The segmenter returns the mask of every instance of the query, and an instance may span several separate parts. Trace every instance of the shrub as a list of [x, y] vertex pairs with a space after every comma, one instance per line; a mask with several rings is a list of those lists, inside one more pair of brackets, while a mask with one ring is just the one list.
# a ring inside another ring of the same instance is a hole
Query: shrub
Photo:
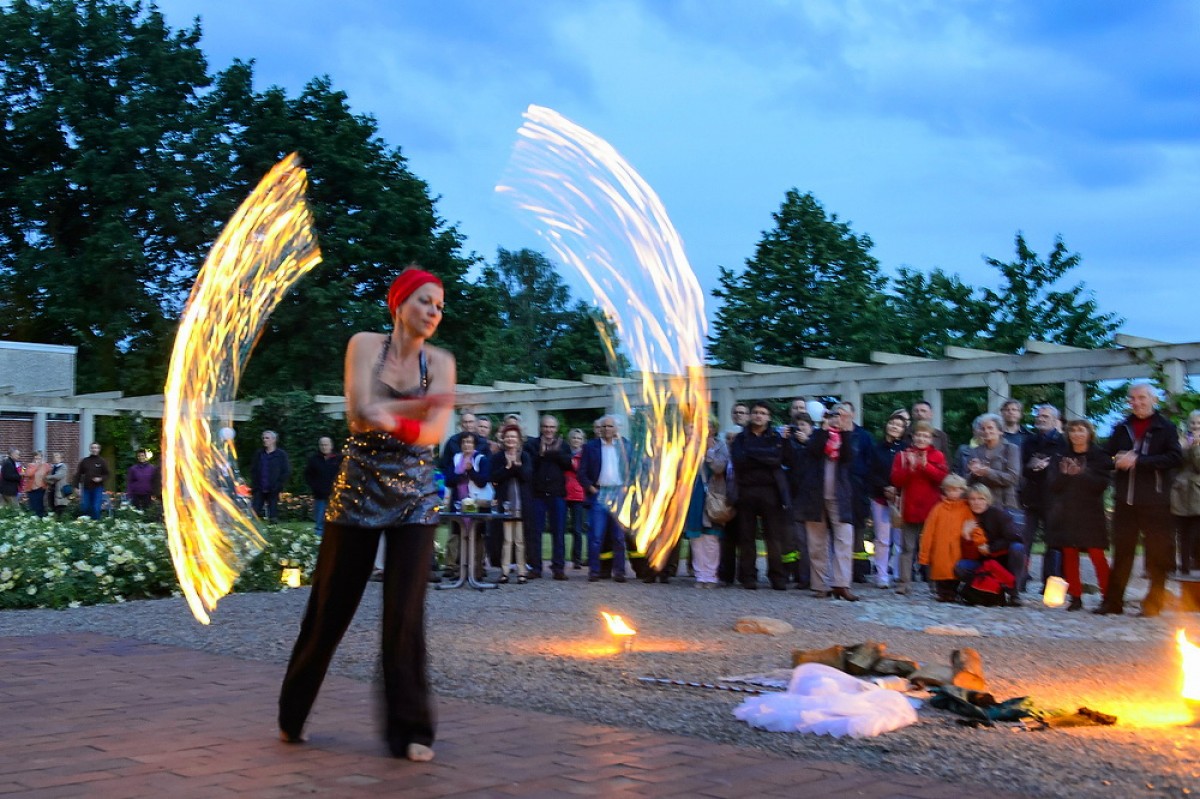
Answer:
[[[0, 609], [35, 608], [59, 608], [179, 595], [179, 589], [169, 554], [165, 529], [161, 523], [146, 520], [135, 510], [122, 510], [119, 515], [97, 521], [86, 518], [59, 521], [51, 517], [40, 519], [28, 513], [8, 511], [0, 513]], [[279, 580], [282, 564], [300, 567], [305, 583], [315, 564], [318, 543], [310, 525], [276, 525], [265, 528], [266, 549], [245, 567], [234, 591], [279, 590], [285, 588]]]

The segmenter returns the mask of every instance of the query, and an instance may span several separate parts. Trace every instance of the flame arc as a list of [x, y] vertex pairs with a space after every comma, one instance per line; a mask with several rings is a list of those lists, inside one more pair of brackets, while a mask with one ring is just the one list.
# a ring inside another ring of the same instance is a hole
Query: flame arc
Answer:
[[174, 343], [165, 391], [162, 451], [162, 493], [169, 548], [181, 589], [195, 618], [206, 625], [217, 601], [228, 593], [246, 561], [264, 545], [258, 523], [245, 500], [246, 488], [236, 471], [236, 451], [232, 437], [233, 404], [242, 373], [271, 312], [291, 287], [321, 260], [305, 196], [307, 177], [295, 152], [277, 163], [236, 211], [215, 242], [193, 285]]
[[703, 365], [707, 330], [703, 293], [685, 254], [683, 244], [657, 194], [610, 144], [549, 108], [529, 106], [514, 149], [510, 178], [496, 187], [497, 192], [511, 196], [521, 210], [532, 214], [542, 226], [539, 232], [560, 260], [578, 271], [602, 311], [618, 332], [619, 342], [609, 337], [603, 325], [597, 325], [613, 372], [619, 372], [618, 348], [635, 367], [633, 383], [614, 382], [615, 406], [640, 420], [642, 429], [629, 431], [637, 456], [629, 488], [611, 510], [630, 529], [653, 567], [660, 569], [681, 534], [697, 472], [701, 468], [708, 434], [709, 402]]

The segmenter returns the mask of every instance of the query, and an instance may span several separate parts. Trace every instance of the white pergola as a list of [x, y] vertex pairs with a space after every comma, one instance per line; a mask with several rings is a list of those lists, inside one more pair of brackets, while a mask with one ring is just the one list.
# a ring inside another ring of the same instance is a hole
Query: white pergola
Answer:
[[[1064, 385], [1066, 419], [1085, 416], [1085, 382], [1147, 378], [1158, 363], [1163, 367], [1169, 392], [1184, 391], [1189, 375], [1200, 374], [1200, 343], [1171, 343], [1118, 334], [1115, 348], [1083, 349], [1030, 340], [1019, 355], [947, 346], [942, 359], [928, 359], [883, 352], [872, 353], [870, 364], [806, 358], [801, 368], [745, 362], [740, 370], [705, 369], [711, 397], [720, 419], [727, 420], [733, 404], [739, 399], [838, 396], [862, 408], [864, 395], [888, 392], [919, 392], [932, 404], [935, 426], [942, 424], [944, 391], [956, 389], [986, 388], [989, 409], [997, 411], [1014, 386], [1058, 384]], [[586, 375], [579, 381], [540, 379], [533, 383], [495, 382], [492, 386], [457, 385], [458, 407], [492, 415], [518, 413], [526, 429], [535, 430], [539, 413], [590, 408], [609, 413], [618, 410], [614, 388], [634, 388], [642, 377], [618, 378], [605, 375]], [[0, 372], [0, 411], [33, 413], [37, 441], [39, 421], [44, 442], [46, 414], [77, 414], [81, 424], [81, 450], [93, 437], [95, 416], [135, 412], [154, 419], [163, 416], [163, 395], [125, 397], [119, 392], [74, 395], [73, 384], [38, 390], [11, 385]], [[314, 397], [329, 416], [344, 416], [344, 398], [333, 394]], [[240, 401], [233, 404], [233, 419], [247, 421], [257, 401]], [[59, 347], [56, 352], [69, 358], [73, 369], [75, 348]]]

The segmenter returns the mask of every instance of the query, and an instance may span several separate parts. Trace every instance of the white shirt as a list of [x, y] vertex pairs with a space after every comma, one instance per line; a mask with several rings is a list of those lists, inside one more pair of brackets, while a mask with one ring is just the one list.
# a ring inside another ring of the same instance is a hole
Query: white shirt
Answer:
[[601, 440], [601, 466], [597, 482], [602, 487], [622, 485], [620, 469], [620, 456], [618, 450], [618, 438], [611, 443], [607, 443]]

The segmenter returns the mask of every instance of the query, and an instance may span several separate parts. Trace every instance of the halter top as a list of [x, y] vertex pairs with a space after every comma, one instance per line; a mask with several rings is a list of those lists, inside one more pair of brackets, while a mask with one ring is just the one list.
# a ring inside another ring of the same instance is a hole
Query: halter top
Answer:
[[[413, 524], [437, 524], [440, 502], [434, 482], [435, 463], [432, 447], [407, 444], [382, 431], [368, 430], [350, 435], [344, 448], [341, 468], [333, 486], [326, 515], [327, 521], [345, 525], [376, 529]], [[392, 341], [388, 335], [373, 371], [372, 389], [375, 396], [402, 399], [424, 396], [428, 392], [429, 381], [426, 355], [423, 349], [418, 353], [419, 385], [401, 392], [383, 382], [380, 375]]]

